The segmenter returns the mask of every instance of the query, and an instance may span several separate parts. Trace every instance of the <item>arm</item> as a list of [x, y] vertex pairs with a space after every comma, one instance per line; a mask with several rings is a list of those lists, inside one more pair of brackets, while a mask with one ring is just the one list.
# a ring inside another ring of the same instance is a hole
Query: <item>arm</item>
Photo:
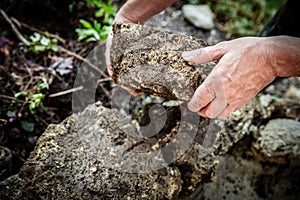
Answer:
[[116, 16], [115, 21], [122, 22], [126, 22], [143, 24], [149, 19], [160, 12], [161, 11], [165, 9], [172, 4], [178, 0], [128, 0], [125, 4], [119, 11]]
[[274, 37], [261, 38], [255, 37], [247, 37], [219, 43], [219, 44], [212, 46], [188, 52], [183, 53], [183, 59], [196, 63], [203, 63], [215, 60], [220, 60], [204, 82], [197, 89], [188, 105], [191, 111], [196, 112], [205, 117], [216, 118], [224, 118], [228, 116], [234, 111], [238, 110], [254, 97], [260, 91], [269, 84], [277, 77], [300, 76], [300, 39], [287, 36], [278, 36]]

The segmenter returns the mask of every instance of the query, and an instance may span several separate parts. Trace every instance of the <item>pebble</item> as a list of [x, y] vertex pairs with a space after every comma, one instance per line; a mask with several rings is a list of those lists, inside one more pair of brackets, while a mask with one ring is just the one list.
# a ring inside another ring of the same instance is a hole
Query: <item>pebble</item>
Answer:
[[182, 7], [182, 11], [185, 18], [189, 21], [195, 26], [199, 28], [210, 30], [214, 28], [214, 20], [213, 22], [214, 15], [210, 8], [206, 5], [193, 5], [187, 4]]

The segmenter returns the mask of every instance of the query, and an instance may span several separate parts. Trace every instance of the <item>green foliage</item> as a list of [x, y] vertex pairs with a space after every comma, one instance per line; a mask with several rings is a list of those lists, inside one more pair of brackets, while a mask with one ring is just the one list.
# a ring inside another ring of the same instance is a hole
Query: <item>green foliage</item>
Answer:
[[[225, 31], [227, 31], [230, 35], [234, 37], [245, 36], [257, 35], [266, 23], [275, 13], [283, 4], [285, 0], [232, 0], [217, 0], [213, 1], [203, 0], [199, 3], [207, 3], [211, 8], [214, 12], [217, 19], [223, 26]], [[196, 0], [193, 1], [197, 2]]]
[[82, 24], [83, 28], [79, 28], [75, 30], [77, 32], [78, 36], [78, 40], [85, 40], [86, 42], [102, 40], [106, 40], [107, 38], [116, 13], [116, 8], [112, 6], [112, 1], [110, 0], [106, 3], [105, 3], [101, 0], [85, 0], [88, 6], [89, 6], [96, 9], [94, 15], [97, 20], [95, 20], [91, 23], [85, 20], [81, 19], [80, 20], [81, 25]]
[[77, 32], [78, 36], [78, 40], [80, 41], [84, 39], [88, 42], [93, 41], [97, 41], [101, 39], [101, 24], [94, 20], [94, 23], [92, 24], [89, 22], [82, 19], [81, 18], [80, 22], [83, 26], [85, 28], [79, 29], [79, 28], [75, 30]]
[[114, 17], [116, 13], [116, 8], [112, 6], [112, 1], [110, 0], [106, 3], [105, 3], [101, 0], [84, 0], [88, 3], [87, 4], [98, 9], [95, 13], [95, 17], [98, 18], [103, 18], [102, 21], [105, 24], [112, 24]]
[[48, 33], [47, 32], [43, 35], [40, 34], [36, 32], [34, 33], [29, 38], [31, 43], [31, 47], [28, 49], [35, 53], [43, 52], [49, 50], [56, 52], [58, 51], [57, 43], [58, 43], [57, 39], [53, 38], [53, 39], [50, 38]]
[[37, 93], [35, 93], [28, 91], [22, 91], [15, 94], [15, 98], [21, 97], [21, 96], [25, 97], [25, 102], [27, 102], [30, 113], [34, 115], [36, 113], [36, 109], [40, 108], [46, 111], [46, 109], [43, 104], [43, 99], [45, 98], [45, 94], [42, 93], [42, 90], [49, 87], [48, 86], [46, 83], [42, 83], [38, 85], [37, 84], [36, 92]]

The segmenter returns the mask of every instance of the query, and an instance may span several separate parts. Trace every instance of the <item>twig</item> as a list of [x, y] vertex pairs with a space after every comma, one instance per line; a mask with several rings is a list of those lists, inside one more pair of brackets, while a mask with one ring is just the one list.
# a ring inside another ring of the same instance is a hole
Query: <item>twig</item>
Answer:
[[27, 40], [26, 40], [16, 27], [11, 20], [4, 11], [0, 8], [0, 11], [5, 20], [9, 23], [12, 29], [20, 40], [27, 46], [29, 46], [32, 44]]
[[109, 94], [108, 90], [104, 89], [106, 88], [102, 86], [104, 85], [99, 85], [99, 86], [107, 97], [110, 98], [110, 92]]
[[56, 93], [49, 95], [50, 98], [60, 96], [71, 93], [78, 91], [83, 89], [83, 86], [79, 86], [81, 87], [78, 87], [70, 89]]
[[77, 54], [74, 52], [68, 50], [60, 46], [58, 46], [59, 50], [59, 51], [67, 53], [70, 56], [72, 56], [84, 62], [89, 65], [89, 66], [97, 71], [103, 76], [106, 78], [108, 78], [108, 76], [100, 69], [95, 65], [88, 60], [84, 58], [78, 54]]
[[21, 27], [22, 26], [32, 31], [37, 32], [41, 34], [45, 34], [46, 32], [48, 33], [50, 37], [55, 38], [62, 43], [64, 44], [67, 42], [64, 39], [59, 36], [55, 34], [50, 33], [46, 31], [42, 31], [25, 23], [21, 22], [19, 22], [16, 18], [12, 17], [11, 16], [11, 20], [19, 26]]
[[[59, 51], [63, 52], [80, 60], [84, 62], [90, 66], [92, 68], [97, 71], [103, 76], [106, 78], [108, 77], [104, 72], [95, 65], [88, 60], [84, 58], [78, 54], [69, 50], [68, 50], [61, 46], [58, 46]], [[30, 46], [32, 44], [27, 40], [26, 40], [18, 30], [16, 27], [7, 15], [1, 8], [0, 11], [1, 13], [5, 19], [11, 26], [11, 27], [17, 36], [26, 46]]]
[[22, 103], [26, 101], [18, 99], [17, 98], [5, 95], [0, 94], [0, 98], [6, 98], [4, 99], [14, 100], [19, 102], [23, 102]]
[[37, 115], [35, 115], [35, 119], [38, 121], [40, 121], [46, 126], [48, 126], [50, 124], [48, 123], [43, 119]]
[[112, 81], [112, 78], [110, 77], [106, 77], [108, 78], [99, 79], [97, 82], [97, 84], [104, 83], [102, 82]]

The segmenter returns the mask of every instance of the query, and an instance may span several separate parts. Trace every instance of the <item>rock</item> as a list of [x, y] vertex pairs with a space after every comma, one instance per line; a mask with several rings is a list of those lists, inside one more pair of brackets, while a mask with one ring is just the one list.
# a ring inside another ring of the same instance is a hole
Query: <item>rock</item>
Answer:
[[214, 28], [214, 23], [213, 21], [214, 15], [209, 6], [205, 5], [191, 5], [187, 4], [182, 7], [183, 14], [185, 18], [189, 21], [195, 26], [199, 28], [204, 28], [202, 29], [210, 30]]
[[[299, 120], [299, 102], [298, 100], [293, 101], [284, 99], [279, 100], [268, 95], [261, 94], [250, 102], [242, 109], [232, 114], [230, 118], [226, 119], [225, 126], [231, 133], [232, 140], [237, 141], [239, 138], [233, 139], [236, 132], [239, 136], [242, 132], [245, 137], [241, 140], [234, 144], [230, 151], [220, 157], [215, 170], [215, 176], [213, 181], [201, 183], [187, 199], [271, 199], [298, 199], [300, 191], [300, 173], [299, 169], [300, 165], [299, 148]], [[275, 157], [268, 157], [260, 151], [264, 149]], [[267, 131], [269, 135], [266, 137], [261, 135]], [[263, 138], [265, 146], [259, 146]], [[286, 146], [281, 146], [284, 142]], [[287, 153], [285, 155], [281, 154], [283, 152]], [[273, 117], [281, 117], [276, 119]], [[298, 153], [298, 157], [294, 156]], [[285, 119], [288, 117], [292, 119]]]
[[[242, 134], [231, 135], [231, 132], [226, 132], [223, 121], [199, 118], [196, 124], [191, 123], [190, 115], [195, 113], [186, 112], [187, 107], [178, 118], [173, 118], [174, 114], [170, 113], [171, 118], [165, 123], [168, 128], [164, 128], [161, 132], [154, 136], [148, 138], [140, 137], [131, 126], [129, 121], [124, 120], [124, 116], [113, 110], [104, 107], [99, 103], [87, 107], [82, 113], [72, 115], [58, 125], [50, 125], [38, 141], [36, 147], [22, 168], [18, 177], [8, 179], [0, 184], [0, 199], [17, 199], [22, 197], [31, 198], [47, 199], [51, 198], [62, 199], [103, 199], [107, 198], [120, 199], [177, 199], [180, 194], [187, 194], [193, 191], [201, 181], [208, 180], [213, 176], [215, 167], [218, 162], [220, 155], [224, 154], [234, 143], [233, 138], [242, 138]], [[148, 159], [152, 153], [154, 159]], [[134, 156], [135, 154], [142, 155], [142, 157]], [[175, 122], [181, 118], [184, 120]], [[159, 165], [163, 167], [154, 168]], [[10, 187], [14, 192], [10, 192]]]
[[204, 41], [192, 37], [163, 30], [151, 27], [133, 24], [119, 23], [113, 24], [113, 38], [111, 50], [111, 61], [113, 73], [113, 79], [116, 83], [137, 91], [155, 95], [171, 99], [176, 99], [188, 101], [193, 94], [195, 89], [201, 84], [215, 65], [215, 62], [199, 65], [195, 65], [186, 61], [180, 56], [183, 51], [192, 50], [207, 46]]
[[[271, 118], [275, 113], [284, 117], [293, 115], [285, 108], [289, 106], [298, 105], [298, 103], [288, 105], [282, 101], [278, 102], [274, 100], [261, 104], [261, 97], [255, 99], [242, 110], [236, 112], [229, 118], [224, 121], [206, 119], [201, 117], [192, 123], [193, 115], [181, 106], [181, 115], [177, 115], [178, 109], [172, 108], [164, 127], [159, 133], [150, 137], [141, 137], [142, 133], [137, 132], [126, 117], [115, 110], [105, 108], [99, 103], [88, 106], [82, 113], [74, 114], [58, 125], [50, 125], [38, 141], [36, 147], [22, 168], [18, 176], [13, 176], [0, 183], [0, 199], [20, 199], [20, 197], [46, 199], [52, 198], [61, 199], [103, 199], [107, 198], [120, 199], [178, 199], [181, 195], [186, 197], [194, 195], [198, 196], [209, 195], [209, 191], [214, 192], [218, 185], [212, 184], [210, 190], [203, 184], [210, 180], [215, 174], [219, 161], [228, 150], [244, 136], [252, 134], [256, 137], [264, 122]], [[226, 171], [217, 171], [218, 175], [224, 173], [225, 182], [242, 176], [226, 173], [229, 169], [233, 174], [236, 168], [225, 167]], [[235, 189], [240, 182], [236, 182], [228, 187]], [[248, 144], [242, 143], [243, 148], [250, 148]], [[222, 161], [221, 166], [231, 161]], [[245, 173], [247, 164], [241, 169]], [[223, 189], [221, 193], [225, 195], [227, 191]], [[153, 159], [147, 159], [154, 153]], [[238, 150], [239, 154], [240, 158], [242, 151]], [[250, 187], [249, 193], [254, 192]], [[203, 193], [199, 192], [204, 190], [208, 192]], [[136, 154], [143, 157], [132, 156]], [[170, 147], [169, 151], [164, 147]], [[248, 180], [244, 183], [250, 184]], [[276, 127], [282, 127], [282, 124]]]
[[270, 120], [266, 126], [260, 130], [256, 145], [255, 145], [264, 155], [269, 157], [286, 156], [290, 155], [291, 156], [300, 156], [300, 122], [290, 119], [278, 118], [280, 119], [276, 119]]

